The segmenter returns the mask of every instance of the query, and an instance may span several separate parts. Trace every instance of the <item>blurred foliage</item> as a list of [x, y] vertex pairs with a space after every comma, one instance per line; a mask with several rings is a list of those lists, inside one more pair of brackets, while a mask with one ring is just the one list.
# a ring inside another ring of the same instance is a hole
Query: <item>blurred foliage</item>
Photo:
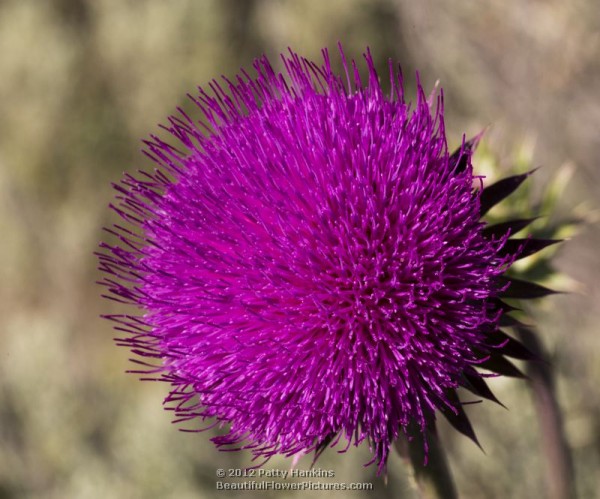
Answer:
[[[491, 225], [509, 220], [526, 219], [534, 219], [525, 228], [511, 234], [511, 237], [561, 241], [563, 244], [576, 236], [589, 225], [595, 223], [598, 218], [598, 210], [594, 208], [589, 200], [573, 203], [566, 212], [559, 208], [559, 202], [563, 197], [575, 173], [575, 166], [571, 163], [562, 164], [547, 181], [540, 192], [535, 192], [535, 177], [540, 175], [533, 165], [532, 146], [526, 143], [516, 145], [510, 168], [501, 170], [497, 157], [484, 140], [476, 152], [473, 162], [478, 174], [485, 175], [485, 184], [489, 185], [505, 177], [531, 172], [523, 183], [507, 200], [496, 205], [485, 217], [486, 222]], [[561, 248], [562, 244], [553, 244], [525, 258], [517, 260], [510, 268], [509, 275], [522, 280], [535, 281], [536, 283], [553, 286], [562, 292], [576, 292], [581, 290], [581, 285], [566, 274], [557, 272], [552, 265], [552, 259]]]
[[[450, 3], [439, 0], [332, 0], [326, 3], [307, 0], [4, 0], [0, 5], [0, 229], [2, 234], [0, 276], [0, 498], [186, 498], [214, 497], [215, 469], [249, 464], [247, 455], [217, 452], [207, 438], [214, 433], [193, 435], [177, 432], [159, 402], [166, 394], [166, 387], [126, 377], [127, 352], [114, 346], [110, 326], [97, 315], [119, 309], [99, 300], [93, 252], [102, 236], [100, 228], [114, 220], [106, 207], [112, 196], [110, 185], [123, 172], [152, 166], [139, 154], [140, 142], [179, 105], [190, 108], [185, 94], [222, 73], [230, 75], [264, 52], [274, 58], [289, 45], [311, 58], [318, 58], [320, 49], [342, 40], [347, 53], [357, 58], [369, 44], [383, 76], [388, 56], [401, 62], [409, 90], [413, 87], [416, 68], [427, 88], [439, 78], [445, 91], [450, 144], [458, 145], [463, 131], [473, 135], [494, 122], [474, 166], [487, 176], [521, 172], [544, 163], [503, 210], [527, 209], [547, 215], [532, 226], [536, 232], [574, 238], [524, 262], [526, 272], [555, 252], [559, 270], [579, 282], [576, 292], [551, 297], [533, 311], [555, 368], [568, 441], [573, 451], [579, 496], [595, 497], [600, 486], [600, 420], [599, 305], [598, 227], [590, 224], [576, 237], [555, 230], [587, 218], [599, 193], [600, 121], [600, 13], [594, 0], [532, 0]], [[468, 409], [487, 455], [450, 431], [443, 434], [463, 497], [539, 497], [544, 477], [534, 412], [525, 383], [499, 378], [490, 383], [509, 411], [488, 403]], [[361, 447], [345, 455], [327, 451], [318, 466], [335, 470], [338, 481], [374, 481], [375, 489], [364, 497], [412, 497], [400, 458], [391, 457], [387, 485], [363, 464], [369, 453]], [[289, 467], [289, 461], [272, 460], [272, 467]], [[325, 493], [306, 493], [305, 497], [325, 497]], [[570, 170], [574, 175], [568, 186], [564, 178]], [[285, 493], [270, 493], [263, 497], [285, 497]], [[579, 168], [560, 167], [571, 160]]]

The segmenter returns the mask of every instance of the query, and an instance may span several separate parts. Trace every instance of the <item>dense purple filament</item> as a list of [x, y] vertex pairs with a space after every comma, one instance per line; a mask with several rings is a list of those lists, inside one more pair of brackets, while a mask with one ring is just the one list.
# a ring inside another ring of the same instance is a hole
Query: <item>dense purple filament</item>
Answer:
[[127, 224], [110, 230], [121, 240], [117, 245], [104, 244], [100, 259], [112, 297], [144, 308], [145, 315], [112, 317], [127, 335], [119, 341], [147, 360], [156, 359], [153, 375], [173, 385], [167, 403], [182, 421], [211, 419], [228, 424], [229, 432], [213, 439], [219, 447], [240, 445], [263, 457], [313, 451], [320, 443], [345, 439], [350, 446], [367, 439], [381, 470], [392, 443], [411, 422], [423, 428], [439, 407], [454, 407], [445, 393], [457, 387], [462, 373], [486, 353], [485, 334], [499, 317], [489, 302], [499, 294], [498, 279], [510, 262], [497, 254], [505, 241], [486, 241], [479, 218], [479, 195], [470, 164], [463, 172], [455, 173], [446, 147], [441, 95], [426, 98], [420, 85], [414, 111], [404, 101], [401, 76], [390, 68], [392, 95], [383, 94], [370, 54], [366, 54], [368, 81], [361, 83], [354, 61], [343, 79], [333, 74], [326, 51], [322, 67], [291, 53], [284, 59], [287, 75], [276, 74], [265, 57], [255, 62], [256, 76], [240, 75], [235, 83], [225, 80], [226, 90], [213, 81], [211, 95], [201, 90], [195, 101], [205, 116], [200, 123], [181, 111], [166, 129], [186, 147], [183, 152], [153, 136], [146, 153], [160, 165], [154, 172], [125, 177], [116, 187], [119, 201], [114, 207]]

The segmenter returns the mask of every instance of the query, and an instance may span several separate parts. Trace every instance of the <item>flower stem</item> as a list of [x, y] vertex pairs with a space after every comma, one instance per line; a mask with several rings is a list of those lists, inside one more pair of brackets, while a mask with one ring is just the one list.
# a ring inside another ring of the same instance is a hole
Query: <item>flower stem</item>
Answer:
[[561, 411], [556, 397], [553, 372], [544, 349], [533, 330], [523, 327], [517, 327], [522, 343], [542, 361], [528, 363], [527, 373], [529, 378], [534, 402], [539, 422], [541, 439], [546, 462], [546, 471], [547, 497], [554, 499], [567, 499], [575, 496], [575, 484], [572, 458], [563, 428]]
[[413, 484], [420, 498], [425, 499], [441, 498], [446, 499], [456, 499], [458, 496], [443, 447], [435, 429], [427, 429], [424, 436], [427, 440], [428, 450], [426, 466], [423, 441], [423, 437], [417, 435], [411, 439], [401, 437], [396, 442], [396, 449], [406, 462], [410, 462], [413, 470], [412, 477]]

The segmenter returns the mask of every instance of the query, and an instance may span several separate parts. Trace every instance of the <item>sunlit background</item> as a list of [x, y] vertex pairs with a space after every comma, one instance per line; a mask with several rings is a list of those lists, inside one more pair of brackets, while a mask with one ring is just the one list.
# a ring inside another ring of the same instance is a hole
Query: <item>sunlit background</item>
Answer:
[[[216, 492], [215, 469], [249, 465], [248, 454], [217, 452], [206, 434], [179, 433], [160, 404], [168, 386], [139, 382], [134, 375], [126, 375], [128, 352], [114, 346], [111, 325], [98, 316], [118, 309], [100, 296], [94, 253], [102, 236], [102, 227], [115, 221], [107, 206], [113, 195], [110, 184], [124, 172], [151, 166], [140, 153], [141, 143], [179, 104], [189, 108], [185, 95], [214, 77], [233, 74], [263, 52], [276, 59], [289, 46], [315, 60], [324, 46], [334, 50], [340, 40], [349, 56], [358, 58], [369, 45], [383, 75], [389, 57], [400, 62], [411, 94], [417, 69], [427, 90], [439, 79], [445, 94], [450, 147], [490, 125], [484, 145], [505, 172], [521, 165], [543, 166], [530, 180], [534, 197], [556, 173], [571, 169], [574, 173], [556, 208], [564, 218], [583, 202], [595, 210], [600, 178], [600, 10], [596, 0], [532, 0], [473, 2], [386, 0], [5, 0], [0, 3], [0, 476], [0, 498], [186, 498], [259, 496], [266, 497], [414, 497], [403, 460], [391, 457], [387, 481], [361, 465], [370, 459], [367, 447], [341, 454], [329, 449], [317, 465], [335, 471], [337, 482], [373, 482], [374, 491], [358, 493], [304, 492]], [[552, 296], [534, 310], [556, 375], [556, 389], [580, 498], [600, 497], [600, 344], [599, 227], [591, 223], [557, 252], [556, 266], [574, 280], [571, 294]], [[509, 411], [489, 402], [467, 408], [486, 453], [442, 425], [442, 434], [459, 490], [468, 498], [516, 498], [547, 497], [547, 467], [528, 383], [499, 378], [490, 382]], [[289, 469], [290, 461], [272, 460], [269, 467]]]

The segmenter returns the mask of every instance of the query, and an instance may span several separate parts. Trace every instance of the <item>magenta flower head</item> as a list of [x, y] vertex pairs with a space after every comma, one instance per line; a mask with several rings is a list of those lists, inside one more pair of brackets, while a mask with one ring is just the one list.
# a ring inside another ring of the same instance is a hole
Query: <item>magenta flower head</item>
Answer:
[[509, 240], [510, 233], [527, 225], [527, 219], [486, 227], [479, 217], [518, 186], [527, 175], [509, 178], [483, 190], [471, 167], [471, 154], [476, 141], [465, 142], [453, 155], [448, 152], [444, 129], [442, 93], [427, 98], [419, 84], [415, 107], [405, 103], [401, 75], [390, 64], [391, 94], [383, 93], [370, 53], [365, 54], [367, 77], [362, 79], [355, 63], [342, 58], [346, 75], [336, 76], [325, 50], [321, 66], [291, 52], [283, 59], [285, 74], [277, 74], [265, 57], [254, 62], [255, 75], [242, 72], [235, 81], [213, 82], [194, 99], [203, 116], [197, 121], [181, 110], [165, 128], [178, 143], [174, 146], [153, 135], [144, 152], [158, 164], [157, 170], [126, 176], [115, 187], [119, 194], [113, 207], [125, 222], [110, 229], [118, 243], [101, 245], [99, 260], [111, 298], [138, 306], [139, 314], [110, 316], [124, 334], [117, 342], [130, 348], [152, 378], [168, 382], [172, 388], [165, 402], [180, 422], [208, 421], [227, 430], [212, 440], [220, 448], [242, 447], [260, 458], [320, 451], [329, 446], [344, 450], [367, 439], [380, 472], [384, 468], [391, 444], [404, 433], [423, 432], [435, 423], [436, 414], [443, 414], [459, 431], [476, 438], [455, 391], [462, 386], [485, 398], [494, 399], [478, 369], [516, 376], [518, 372], [505, 356], [527, 357], [526, 349], [498, 329], [509, 318], [503, 296], [524, 297], [543, 294], [545, 288], [503, 277], [514, 259], [539, 249], [535, 240]]

